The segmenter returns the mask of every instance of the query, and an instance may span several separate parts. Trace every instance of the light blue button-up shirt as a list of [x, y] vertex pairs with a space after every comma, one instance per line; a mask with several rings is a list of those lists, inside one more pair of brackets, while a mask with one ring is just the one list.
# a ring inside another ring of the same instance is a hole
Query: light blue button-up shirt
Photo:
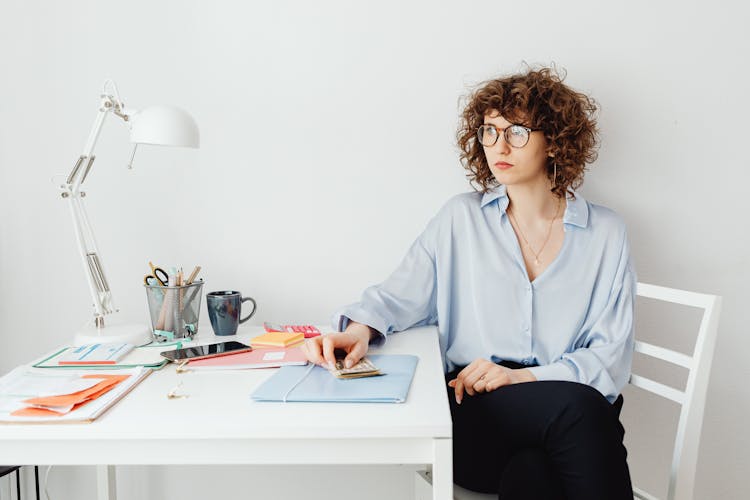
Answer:
[[366, 324], [386, 335], [415, 326], [437, 325], [446, 373], [479, 358], [513, 361], [535, 366], [528, 368], [538, 380], [576, 381], [593, 386], [612, 403], [629, 379], [633, 349], [633, 311], [636, 288], [636, 277], [630, 257], [625, 225], [620, 217], [609, 209], [587, 202], [578, 194], [568, 200], [563, 219], [564, 241], [557, 257], [533, 282], [529, 280], [517, 238], [506, 213], [509, 201], [503, 185], [485, 193], [464, 193], [449, 200], [416, 240], [399, 266], [384, 282], [365, 290], [360, 301], [344, 308], [334, 315], [334, 326], [342, 331], [350, 320]]

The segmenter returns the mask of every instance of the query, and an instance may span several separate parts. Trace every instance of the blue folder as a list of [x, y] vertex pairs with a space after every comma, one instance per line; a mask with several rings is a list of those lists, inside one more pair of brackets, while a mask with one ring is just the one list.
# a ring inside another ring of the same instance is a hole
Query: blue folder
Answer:
[[414, 375], [418, 359], [415, 355], [372, 355], [368, 357], [372, 362], [384, 375], [363, 378], [347, 379], [336, 378], [326, 369], [316, 365], [304, 366], [283, 366], [252, 393], [252, 399], [258, 401], [315, 402], [390, 403], [401, 403], [405, 401]]

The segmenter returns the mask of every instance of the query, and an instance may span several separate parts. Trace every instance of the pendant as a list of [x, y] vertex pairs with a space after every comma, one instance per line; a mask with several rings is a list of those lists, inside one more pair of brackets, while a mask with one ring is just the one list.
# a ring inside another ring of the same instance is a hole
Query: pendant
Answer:
[[535, 265], [539, 266], [540, 264], [540, 262], [538, 258], [535, 258]]

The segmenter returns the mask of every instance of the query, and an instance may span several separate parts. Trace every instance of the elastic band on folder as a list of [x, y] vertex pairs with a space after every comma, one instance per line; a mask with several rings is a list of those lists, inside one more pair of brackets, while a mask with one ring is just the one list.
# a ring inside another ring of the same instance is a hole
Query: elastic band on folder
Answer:
[[316, 366], [314, 363], [310, 363], [310, 366], [294, 385], [285, 393], [282, 399], [282, 400], [285, 404], [289, 395], [309, 374], [315, 367]]

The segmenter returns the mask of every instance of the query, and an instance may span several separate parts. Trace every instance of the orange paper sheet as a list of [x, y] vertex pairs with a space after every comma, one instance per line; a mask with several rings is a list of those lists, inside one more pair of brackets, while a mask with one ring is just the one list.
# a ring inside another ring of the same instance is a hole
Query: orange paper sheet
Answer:
[[[88, 374], [82, 378], [97, 378], [103, 380], [88, 389], [71, 394], [33, 398], [24, 401], [25, 403], [44, 406], [61, 406], [74, 405], [70, 412], [89, 402], [94, 400], [113, 389], [118, 384], [130, 376], [127, 375]], [[61, 413], [42, 408], [24, 408], [11, 413], [12, 416], [59, 416], [63, 414]]]

